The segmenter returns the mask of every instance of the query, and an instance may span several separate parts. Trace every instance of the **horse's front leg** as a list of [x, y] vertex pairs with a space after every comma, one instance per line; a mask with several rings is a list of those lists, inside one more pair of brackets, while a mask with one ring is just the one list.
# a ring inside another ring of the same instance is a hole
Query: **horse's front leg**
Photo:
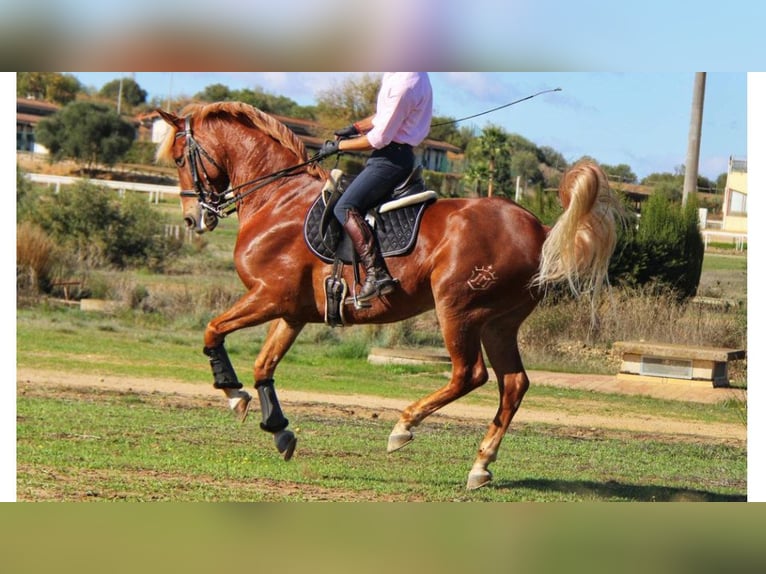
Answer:
[[260, 324], [269, 319], [264, 318], [257, 303], [257, 297], [250, 291], [229, 309], [209, 322], [204, 333], [204, 345], [203, 352], [209, 360], [214, 379], [214, 387], [223, 391], [228, 399], [230, 408], [243, 423], [246, 418], [252, 396], [242, 389], [243, 385], [238, 379], [224, 346], [225, 337], [230, 333], [240, 329]]
[[[230, 309], [209, 323], [204, 334], [205, 347], [203, 351], [209, 359], [214, 378], [214, 387], [223, 390], [229, 401], [229, 406], [242, 422], [247, 416], [252, 396], [242, 389], [243, 385], [239, 381], [224, 346], [224, 342], [226, 335], [239, 329], [263, 323], [268, 314], [263, 308], [260, 313], [252, 312], [256, 308], [254, 296], [250, 292]], [[288, 421], [283, 415], [273, 384], [273, 375], [278, 363], [293, 343], [304, 326], [304, 323], [289, 323], [281, 318], [272, 322], [265, 343], [255, 362], [255, 387], [258, 394], [262, 416], [261, 428], [274, 434], [275, 442], [280, 453], [288, 460], [292, 457], [296, 442], [294, 434], [287, 429]]]
[[297, 441], [292, 431], [287, 429], [289, 422], [283, 415], [274, 386], [274, 373], [278, 364], [292, 345], [306, 323], [290, 323], [283, 319], [278, 319], [271, 324], [267, 337], [254, 365], [254, 373], [255, 387], [258, 394], [262, 416], [261, 429], [273, 433], [276, 446], [279, 452], [283, 455], [285, 460], [290, 460], [294, 451]]

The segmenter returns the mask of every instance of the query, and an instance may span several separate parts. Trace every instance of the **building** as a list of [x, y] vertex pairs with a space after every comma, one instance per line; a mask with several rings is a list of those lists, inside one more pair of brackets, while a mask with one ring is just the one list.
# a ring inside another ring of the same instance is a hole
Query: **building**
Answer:
[[17, 134], [17, 143], [16, 150], [21, 151], [39, 153], [48, 153], [48, 150], [36, 142], [34, 134], [35, 129], [40, 120], [44, 118], [52, 115], [59, 111], [60, 106], [47, 102], [24, 98], [17, 98], [17, 112], [16, 116]]
[[729, 161], [723, 207], [723, 215], [722, 230], [726, 232], [747, 234], [747, 199], [748, 193], [747, 170], [747, 161], [731, 157]]

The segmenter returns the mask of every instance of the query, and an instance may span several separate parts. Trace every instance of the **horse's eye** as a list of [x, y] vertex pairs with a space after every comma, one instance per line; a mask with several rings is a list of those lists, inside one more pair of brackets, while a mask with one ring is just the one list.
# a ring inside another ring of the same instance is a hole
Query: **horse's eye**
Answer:
[[185, 156], [181, 156], [173, 159], [177, 167], [183, 167], [183, 166], [185, 163]]

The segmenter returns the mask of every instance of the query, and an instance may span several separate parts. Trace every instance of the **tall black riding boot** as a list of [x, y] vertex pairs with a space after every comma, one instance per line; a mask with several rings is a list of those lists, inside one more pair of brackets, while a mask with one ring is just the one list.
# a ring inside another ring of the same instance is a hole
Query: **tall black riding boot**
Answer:
[[343, 227], [350, 238], [366, 274], [365, 282], [357, 296], [358, 302], [363, 302], [379, 296], [393, 292], [398, 280], [393, 279], [388, 271], [379, 249], [372, 230], [358, 211], [349, 208], [346, 212], [346, 219]]

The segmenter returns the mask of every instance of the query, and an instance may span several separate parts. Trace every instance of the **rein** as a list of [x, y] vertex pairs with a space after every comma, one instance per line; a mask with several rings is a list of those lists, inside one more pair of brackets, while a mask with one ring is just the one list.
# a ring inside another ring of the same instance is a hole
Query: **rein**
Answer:
[[[306, 161], [248, 181], [227, 190], [223, 193], [215, 192], [202, 162], [202, 155], [220, 171], [225, 172], [224, 168], [194, 139], [191, 127], [191, 118], [186, 116], [184, 130], [176, 132], [175, 138], [186, 137], [186, 143], [187, 155], [194, 185], [194, 190], [184, 190], [180, 192], [181, 197], [196, 197], [201, 208], [219, 218], [224, 218], [236, 211], [238, 203], [259, 189], [268, 185], [279, 179], [292, 175], [295, 171], [311, 164], [319, 159], [319, 153]], [[200, 179], [198, 166], [201, 166], [204, 183]], [[236, 191], [249, 187], [246, 191], [237, 194]]]

